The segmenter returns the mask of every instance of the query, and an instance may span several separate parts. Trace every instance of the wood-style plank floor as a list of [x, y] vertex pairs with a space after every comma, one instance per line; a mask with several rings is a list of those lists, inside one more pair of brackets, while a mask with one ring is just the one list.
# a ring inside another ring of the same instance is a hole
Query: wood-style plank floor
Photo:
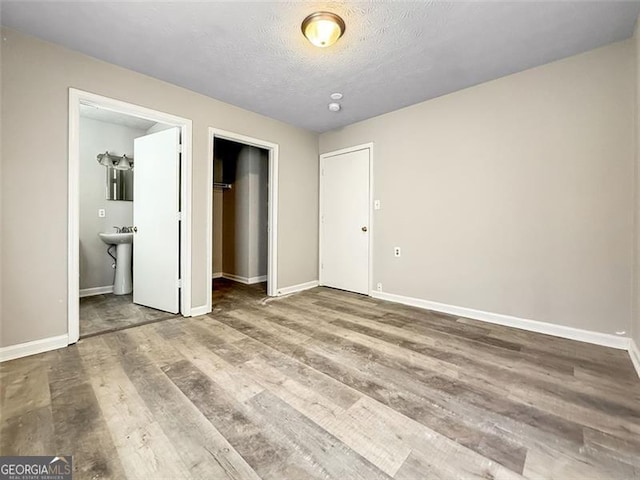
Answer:
[[640, 383], [625, 352], [434, 313], [321, 287], [279, 299], [265, 299], [262, 286], [248, 287], [218, 281], [212, 314], [195, 318], [177, 318], [84, 339], [69, 348], [4, 363], [0, 370], [2, 384], [0, 446], [1, 455], [73, 454], [76, 479], [316, 479], [558, 479], [640, 479]]

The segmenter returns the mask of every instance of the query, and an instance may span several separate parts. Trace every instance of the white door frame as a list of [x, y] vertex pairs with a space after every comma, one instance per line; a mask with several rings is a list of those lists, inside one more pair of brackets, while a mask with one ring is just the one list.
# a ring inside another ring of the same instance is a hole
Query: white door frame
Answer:
[[320, 155], [319, 168], [319, 176], [320, 180], [319, 193], [319, 261], [318, 265], [319, 279], [319, 285], [323, 285], [322, 269], [323, 249], [322, 241], [323, 225], [322, 219], [323, 205], [323, 189], [322, 187], [323, 177], [322, 173], [325, 159], [339, 155], [367, 149], [369, 150], [369, 194], [368, 231], [369, 235], [368, 284], [368, 294], [370, 297], [373, 290], [373, 235], [374, 231], [373, 200], [374, 183], [373, 185], [374, 146], [373, 142], [371, 142], [325, 153]]
[[[277, 296], [277, 245], [278, 177], [279, 144], [212, 127], [209, 127], [208, 136], [207, 171], [209, 185], [207, 192], [207, 280], [210, 293], [212, 289], [213, 261], [213, 184], [214, 138], [224, 139], [267, 150], [269, 154], [268, 184], [268, 241], [267, 282], [267, 296]], [[211, 292], [207, 299], [207, 313], [212, 311], [212, 303]]]
[[69, 139], [68, 178], [68, 344], [76, 343], [79, 338], [79, 171], [80, 161], [79, 146], [80, 104], [88, 105], [157, 122], [179, 127], [181, 131], [182, 154], [181, 159], [181, 183], [180, 187], [182, 219], [180, 229], [181, 240], [180, 255], [180, 273], [182, 284], [180, 295], [180, 312], [185, 316], [191, 316], [191, 251], [192, 221], [191, 217], [192, 167], [192, 120], [107, 97], [76, 89], [69, 88]]

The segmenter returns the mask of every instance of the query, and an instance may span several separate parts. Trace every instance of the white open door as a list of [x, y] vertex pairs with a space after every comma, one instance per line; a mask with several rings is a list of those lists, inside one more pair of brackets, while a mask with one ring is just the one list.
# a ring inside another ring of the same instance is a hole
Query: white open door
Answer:
[[320, 280], [323, 285], [364, 294], [369, 294], [369, 248], [370, 152], [369, 147], [351, 152], [321, 157], [321, 213], [321, 251]]
[[135, 229], [133, 245], [133, 299], [134, 303], [173, 313], [179, 313], [179, 245], [180, 139], [180, 129], [176, 127], [134, 139], [134, 189], [133, 218]]

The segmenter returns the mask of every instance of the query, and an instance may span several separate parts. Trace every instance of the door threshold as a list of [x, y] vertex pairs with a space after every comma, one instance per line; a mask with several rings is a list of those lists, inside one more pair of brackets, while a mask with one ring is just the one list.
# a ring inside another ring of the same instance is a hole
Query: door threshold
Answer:
[[83, 335], [80, 335], [79, 340], [82, 340], [97, 336], [121, 331], [141, 326], [143, 326], [177, 318], [182, 318], [175, 314], [167, 314], [171, 317], [147, 320], [143, 321], [133, 324], [104, 330]]

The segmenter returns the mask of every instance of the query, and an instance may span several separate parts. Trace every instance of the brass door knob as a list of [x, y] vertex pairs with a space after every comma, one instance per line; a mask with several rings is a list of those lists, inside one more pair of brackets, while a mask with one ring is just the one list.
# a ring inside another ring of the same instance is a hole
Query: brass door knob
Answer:
[[364, 225], [361, 229], [363, 232], [367, 232], [368, 230], [369, 229], [365, 226]]

